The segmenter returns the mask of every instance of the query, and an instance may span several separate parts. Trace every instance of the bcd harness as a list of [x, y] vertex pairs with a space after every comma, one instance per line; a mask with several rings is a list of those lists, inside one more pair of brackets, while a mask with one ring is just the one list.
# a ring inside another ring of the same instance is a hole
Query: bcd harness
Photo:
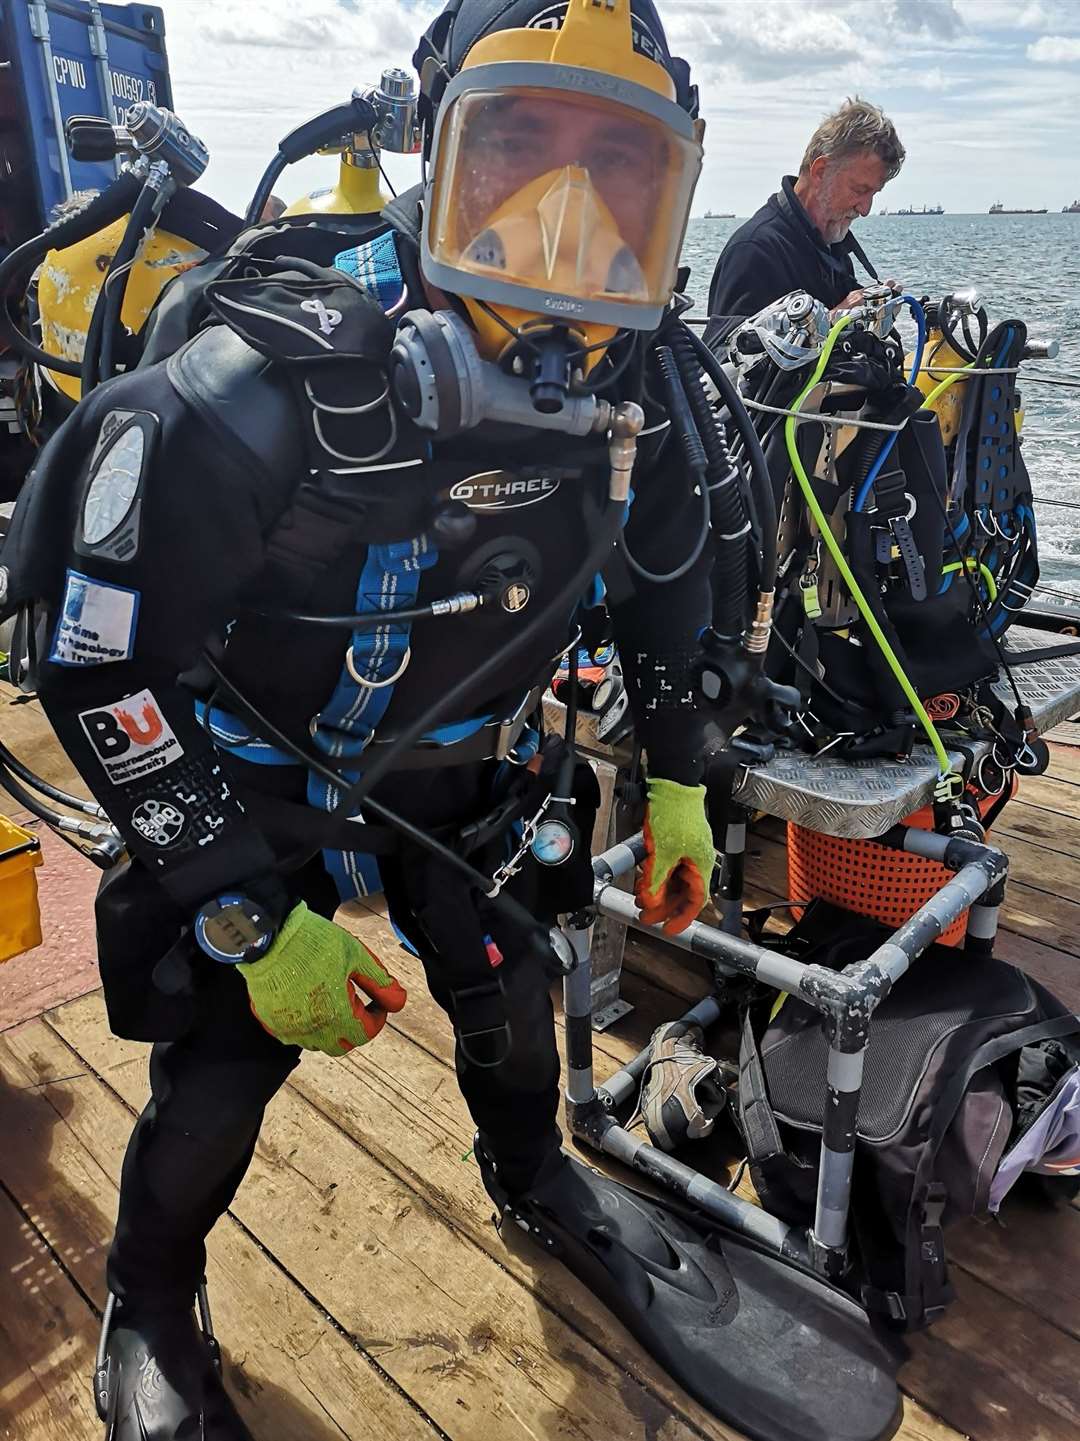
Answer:
[[[411, 623], [393, 616], [416, 605], [422, 575], [437, 563], [440, 552], [430, 529], [405, 540], [387, 538], [374, 543], [360, 534], [354, 507], [351, 514], [302, 490], [286, 525], [279, 526], [269, 541], [272, 566], [307, 583], [350, 544], [367, 546], [355, 598], [356, 614], [386, 613], [386, 622], [353, 631], [334, 691], [310, 723], [312, 745], [341, 772], [343, 786], [358, 780], [363, 753], [376, 741], [376, 730], [388, 710], [395, 686], [410, 662]], [[311, 426], [314, 458], [340, 460], [331, 473], [362, 482], [364, 472], [401, 470], [407, 483], [413, 467], [434, 465], [426, 454], [399, 456], [397, 426], [387, 391], [357, 402], [344, 385], [323, 369], [306, 372], [302, 384]], [[539, 684], [500, 710], [437, 726], [404, 761], [405, 766], [454, 765], [493, 759], [523, 766], [537, 750], [540, 735], [529, 723], [542, 691]], [[408, 303], [408, 293], [391, 230], [336, 256], [335, 267], [345, 273], [392, 317]], [[298, 758], [258, 735], [238, 714], [212, 699], [196, 701], [196, 715], [218, 745], [236, 759], [263, 766], [300, 766]], [[377, 858], [365, 847], [361, 817], [354, 817], [358, 849], [322, 850], [323, 861], [343, 900], [377, 893], [381, 888]], [[238, 327], [249, 341], [262, 322], [239, 285], [226, 283], [210, 287], [211, 304], [228, 324]], [[309, 805], [328, 815], [337, 809], [341, 789], [309, 771], [306, 794]], [[316, 284], [304, 304], [330, 334], [341, 322], [341, 316]], [[351, 454], [343, 437], [353, 417], [371, 417], [364, 429], [378, 441], [367, 455]]]

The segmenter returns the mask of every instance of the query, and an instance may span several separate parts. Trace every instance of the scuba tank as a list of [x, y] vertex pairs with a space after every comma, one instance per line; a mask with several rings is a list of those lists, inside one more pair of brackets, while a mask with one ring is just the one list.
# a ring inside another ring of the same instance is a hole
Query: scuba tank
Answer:
[[379, 161], [366, 133], [355, 132], [345, 138], [340, 147], [325, 147], [318, 154], [340, 156], [339, 172], [335, 186], [315, 190], [288, 206], [283, 214], [282, 219], [311, 214], [379, 214], [390, 199], [381, 189]]
[[[930, 400], [926, 408], [937, 414], [943, 444], [947, 448], [957, 436], [961, 427], [965, 399], [969, 382], [961, 376], [946, 385], [942, 384], [958, 370], [973, 363], [987, 335], [987, 316], [975, 287], [967, 287], [944, 297], [940, 303], [926, 307], [927, 330], [923, 363], [915, 376], [914, 385]], [[910, 352], [905, 358], [905, 366], [911, 369], [914, 357]], [[972, 324], [977, 325], [978, 337], [972, 334]]]
[[[42, 347], [48, 354], [82, 363], [91, 316], [109, 268], [121, 244], [131, 216], [129, 212], [97, 232], [67, 247], [48, 250], [37, 276], [37, 304]], [[167, 206], [163, 221], [149, 236], [129, 272], [119, 322], [130, 335], [137, 337], [166, 285], [177, 275], [206, 259], [217, 234], [219, 242], [232, 240], [239, 231], [240, 221], [221, 208], [222, 223], [215, 228], [198, 214], [214, 204], [204, 196], [193, 197], [196, 203], [186, 203], [192, 192], [180, 191]], [[81, 397], [80, 377], [42, 368], [42, 374], [63, 394], [76, 403]]]
[[317, 214], [334, 215], [378, 215], [389, 201], [378, 183], [382, 172], [378, 151], [384, 149], [405, 155], [420, 152], [420, 131], [416, 119], [417, 101], [413, 76], [396, 66], [383, 71], [378, 87], [354, 90], [351, 101], [310, 120], [285, 136], [259, 183], [246, 214], [247, 224], [257, 224], [275, 183], [286, 166], [312, 153], [340, 156], [338, 176], [334, 186], [313, 191], [287, 207], [281, 219]]
[[[137, 335], [166, 282], [207, 254], [211, 247], [227, 244], [238, 232], [241, 223], [215, 202], [187, 190], [204, 172], [210, 158], [205, 146], [172, 112], [142, 101], [128, 109], [120, 126], [95, 116], [71, 117], [64, 132], [75, 159], [125, 161], [116, 180], [102, 193], [86, 197], [41, 234], [25, 242], [0, 262], [0, 336], [24, 361], [37, 366], [69, 401], [77, 401], [90, 387], [115, 373], [114, 352], [126, 333]], [[43, 334], [42, 346], [9, 312], [12, 300], [33, 314], [33, 296], [26, 291], [31, 275], [41, 266], [36, 304]]]

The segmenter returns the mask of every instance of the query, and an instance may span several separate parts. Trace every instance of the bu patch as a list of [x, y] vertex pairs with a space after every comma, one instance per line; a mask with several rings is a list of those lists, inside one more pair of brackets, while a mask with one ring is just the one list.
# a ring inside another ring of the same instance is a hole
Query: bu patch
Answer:
[[132, 656], [140, 596], [139, 591], [98, 581], [69, 568], [49, 657], [50, 661], [67, 666], [93, 665], [126, 660]]
[[123, 785], [165, 768], [181, 758], [184, 752], [151, 692], [146, 689], [123, 700], [80, 713], [79, 721], [109, 781], [116, 786]]

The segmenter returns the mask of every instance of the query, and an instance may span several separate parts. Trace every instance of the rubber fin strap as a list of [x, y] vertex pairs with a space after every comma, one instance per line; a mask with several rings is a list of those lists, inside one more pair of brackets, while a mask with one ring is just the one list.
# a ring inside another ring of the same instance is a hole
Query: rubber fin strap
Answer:
[[[395, 681], [408, 665], [411, 625], [392, 619], [395, 611], [415, 606], [422, 573], [437, 562], [438, 552], [425, 535], [410, 540], [369, 547], [358, 585], [356, 604], [358, 613], [386, 612], [386, 623], [353, 632], [344, 666], [333, 695], [312, 723], [312, 739], [317, 749], [333, 761], [358, 762], [389, 705]], [[376, 859], [353, 851], [323, 851], [324, 862], [343, 900], [378, 891], [381, 887]], [[309, 772], [307, 795], [310, 804], [330, 814], [338, 807], [341, 789], [358, 780], [359, 767], [342, 768], [343, 787], [339, 788]]]

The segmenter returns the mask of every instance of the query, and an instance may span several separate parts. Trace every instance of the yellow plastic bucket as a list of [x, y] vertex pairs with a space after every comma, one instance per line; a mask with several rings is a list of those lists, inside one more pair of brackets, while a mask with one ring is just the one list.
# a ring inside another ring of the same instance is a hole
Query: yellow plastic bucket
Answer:
[[34, 873], [43, 861], [39, 838], [0, 814], [0, 964], [41, 944], [42, 939], [36, 877]]

